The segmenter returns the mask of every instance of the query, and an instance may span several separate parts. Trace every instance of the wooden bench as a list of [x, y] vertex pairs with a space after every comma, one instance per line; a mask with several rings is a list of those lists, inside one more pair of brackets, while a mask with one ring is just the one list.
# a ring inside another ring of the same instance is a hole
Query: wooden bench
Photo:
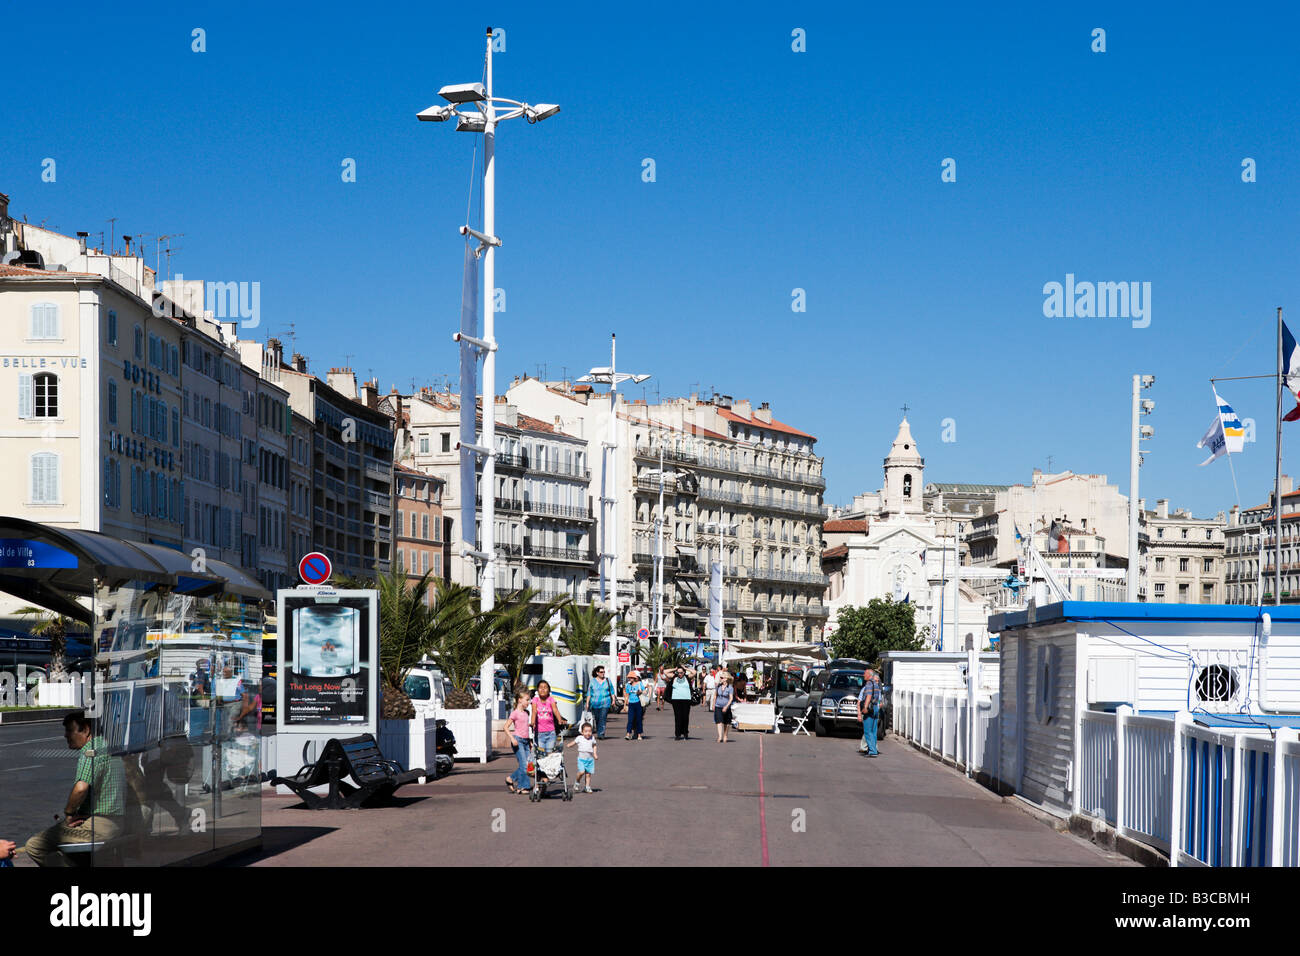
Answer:
[[[367, 734], [345, 739], [332, 738], [326, 743], [315, 763], [305, 765], [292, 777], [276, 777], [270, 782], [288, 787], [305, 802], [310, 809], [353, 809], [381, 802], [391, 796], [399, 787], [428, 776], [424, 768], [403, 769], [400, 763], [383, 756], [373, 735]], [[327, 785], [329, 789], [325, 797], [314, 793], [311, 788]], [[355, 784], [347, 782], [349, 776]]]

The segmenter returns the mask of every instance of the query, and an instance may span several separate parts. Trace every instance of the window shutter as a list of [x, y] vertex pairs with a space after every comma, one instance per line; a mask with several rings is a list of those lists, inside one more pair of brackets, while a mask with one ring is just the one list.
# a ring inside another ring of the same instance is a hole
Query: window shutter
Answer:
[[33, 396], [32, 387], [32, 376], [28, 374], [19, 375], [19, 417], [24, 419], [32, 417]]

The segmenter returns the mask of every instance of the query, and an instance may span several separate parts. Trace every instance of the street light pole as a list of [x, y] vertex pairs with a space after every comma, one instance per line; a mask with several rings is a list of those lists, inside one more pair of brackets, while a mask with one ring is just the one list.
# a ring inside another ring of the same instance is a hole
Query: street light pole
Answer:
[[[558, 104], [530, 104], [493, 95], [493, 29], [486, 28], [485, 82], [445, 86], [438, 91], [447, 104], [432, 106], [416, 115], [420, 121], [443, 122], [456, 117], [456, 130], [484, 133], [483, 229], [481, 233], [467, 223], [459, 229], [462, 235], [475, 237], [480, 244], [476, 253], [484, 256], [483, 339], [460, 332], [453, 336], [454, 340], [485, 353], [483, 375], [482, 441], [476, 444], [462, 440], [461, 448], [482, 458], [482, 502], [478, 514], [482, 537], [479, 551], [470, 553], [484, 564], [480, 593], [480, 612], [488, 612], [494, 607], [496, 578], [495, 505], [495, 356], [497, 348], [494, 332], [495, 248], [501, 244], [495, 233], [495, 186], [494, 135], [498, 122], [523, 116], [531, 125], [560, 112]], [[489, 710], [495, 697], [494, 660], [491, 656], [484, 663], [480, 673], [481, 700]], [[462, 388], [461, 402], [476, 402], [477, 395], [465, 395]], [[474, 488], [461, 488], [462, 495], [473, 494]], [[470, 528], [462, 531], [468, 537]]]

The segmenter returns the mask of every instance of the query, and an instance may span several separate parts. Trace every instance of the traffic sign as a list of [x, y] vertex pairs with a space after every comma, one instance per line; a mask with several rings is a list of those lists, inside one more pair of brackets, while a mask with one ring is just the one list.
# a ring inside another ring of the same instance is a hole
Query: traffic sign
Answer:
[[637, 630], [637, 638], [640, 640], [645, 640], [649, 638], [649, 633], [648, 628], [642, 627]]
[[620, 664], [630, 663], [630, 652], [624, 651], [620, 651], [618, 654], [618, 660]]
[[312, 552], [302, 557], [298, 568], [300, 576], [305, 583], [312, 585], [319, 585], [325, 583], [330, 577], [332, 573], [332, 566], [329, 558], [321, 552]]

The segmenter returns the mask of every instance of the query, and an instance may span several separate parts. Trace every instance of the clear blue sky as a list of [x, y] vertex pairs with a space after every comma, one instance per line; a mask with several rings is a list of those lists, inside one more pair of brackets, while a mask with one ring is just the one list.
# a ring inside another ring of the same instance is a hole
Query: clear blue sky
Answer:
[[[682, 395], [694, 384], [772, 404], [776, 416], [818, 435], [833, 503], [874, 488], [905, 401], [931, 480], [1025, 482], [1034, 466], [1104, 473], [1127, 491], [1129, 376], [1154, 372], [1156, 411], [1141, 492], [1208, 515], [1236, 500], [1226, 461], [1199, 470], [1196, 442], [1214, 415], [1208, 377], [1271, 372], [1275, 306], [1300, 330], [1298, 86], [1294, 38], [1300, 16], [1284, 6], [1027, 5], [1020, 9], [849, 6], [822, 12], [797, 4], [708, 6], [656, 4], [558, 14], [545, 5], [313, 5], [293, 14], [254, 4], [120, 6], [60, 15], [29, 3], [5, 11], [9, 64], [0, 183], [16, 214], [66, 233], [102, 230], [114, 215], [118, 234], [183, 233], [173, 267], [191, 278], [261, 281], [264, 336], [296, 323], [297, 343], [319, 373], [346, 360], [387, 389], [453, 376], [464, 219], [475, 136], [414, 120], [443, 84], [480, 79], [484, 27], [504, 27], [507, 50], [495, 58], [499, 95], [563, 104], [562, 114], [536, 127], [513, 121], [498, 134], [498, 279], [508, 307], [498, 318], [499, 382], [543, 364], [552, 378], [608, 363], [608, 333], [618, 332], [620, 368], [655, 373], [645, 394]], [[1042, 286], [1069, 273], [1081, 280], [1151, 282], [1152, 325], [1136, 330], [1125, 319], [1045, 319]], [[1260, 429], [1237, 468], [1244, 505], [1263, 501], [1271, 484], [1273, 405], [1266, 381], [1223, 384], [1221, 394]], [[1284, 469], [1300, 472], [1300, 425], [1288, 425]], [[1242, 158], [1258, 161], [1258, 183], [1241, 182]], [[957, 160], [957, 183], [939, 181], [944, 157]], [[43, 158], [57, 160], [57, 183], [40, 182]], [[806, 289], [807, 313], [791, 313], [793, 288]], [[206, 29], [207, 53], [190, 51], [194, 27]], [[1106, 29], [1106, 53], [1090, 52], [1093, 28]], [[356, 159], [357, 183], [341, 182], [341, 162]], [[956, 442], [940, 442], [942, 419], [956, 420]], [[806, 30], [807, 53], [791, 51], [792, 29]], [[656, 160], [657, 182], [641, 181], [643, 158]]]

